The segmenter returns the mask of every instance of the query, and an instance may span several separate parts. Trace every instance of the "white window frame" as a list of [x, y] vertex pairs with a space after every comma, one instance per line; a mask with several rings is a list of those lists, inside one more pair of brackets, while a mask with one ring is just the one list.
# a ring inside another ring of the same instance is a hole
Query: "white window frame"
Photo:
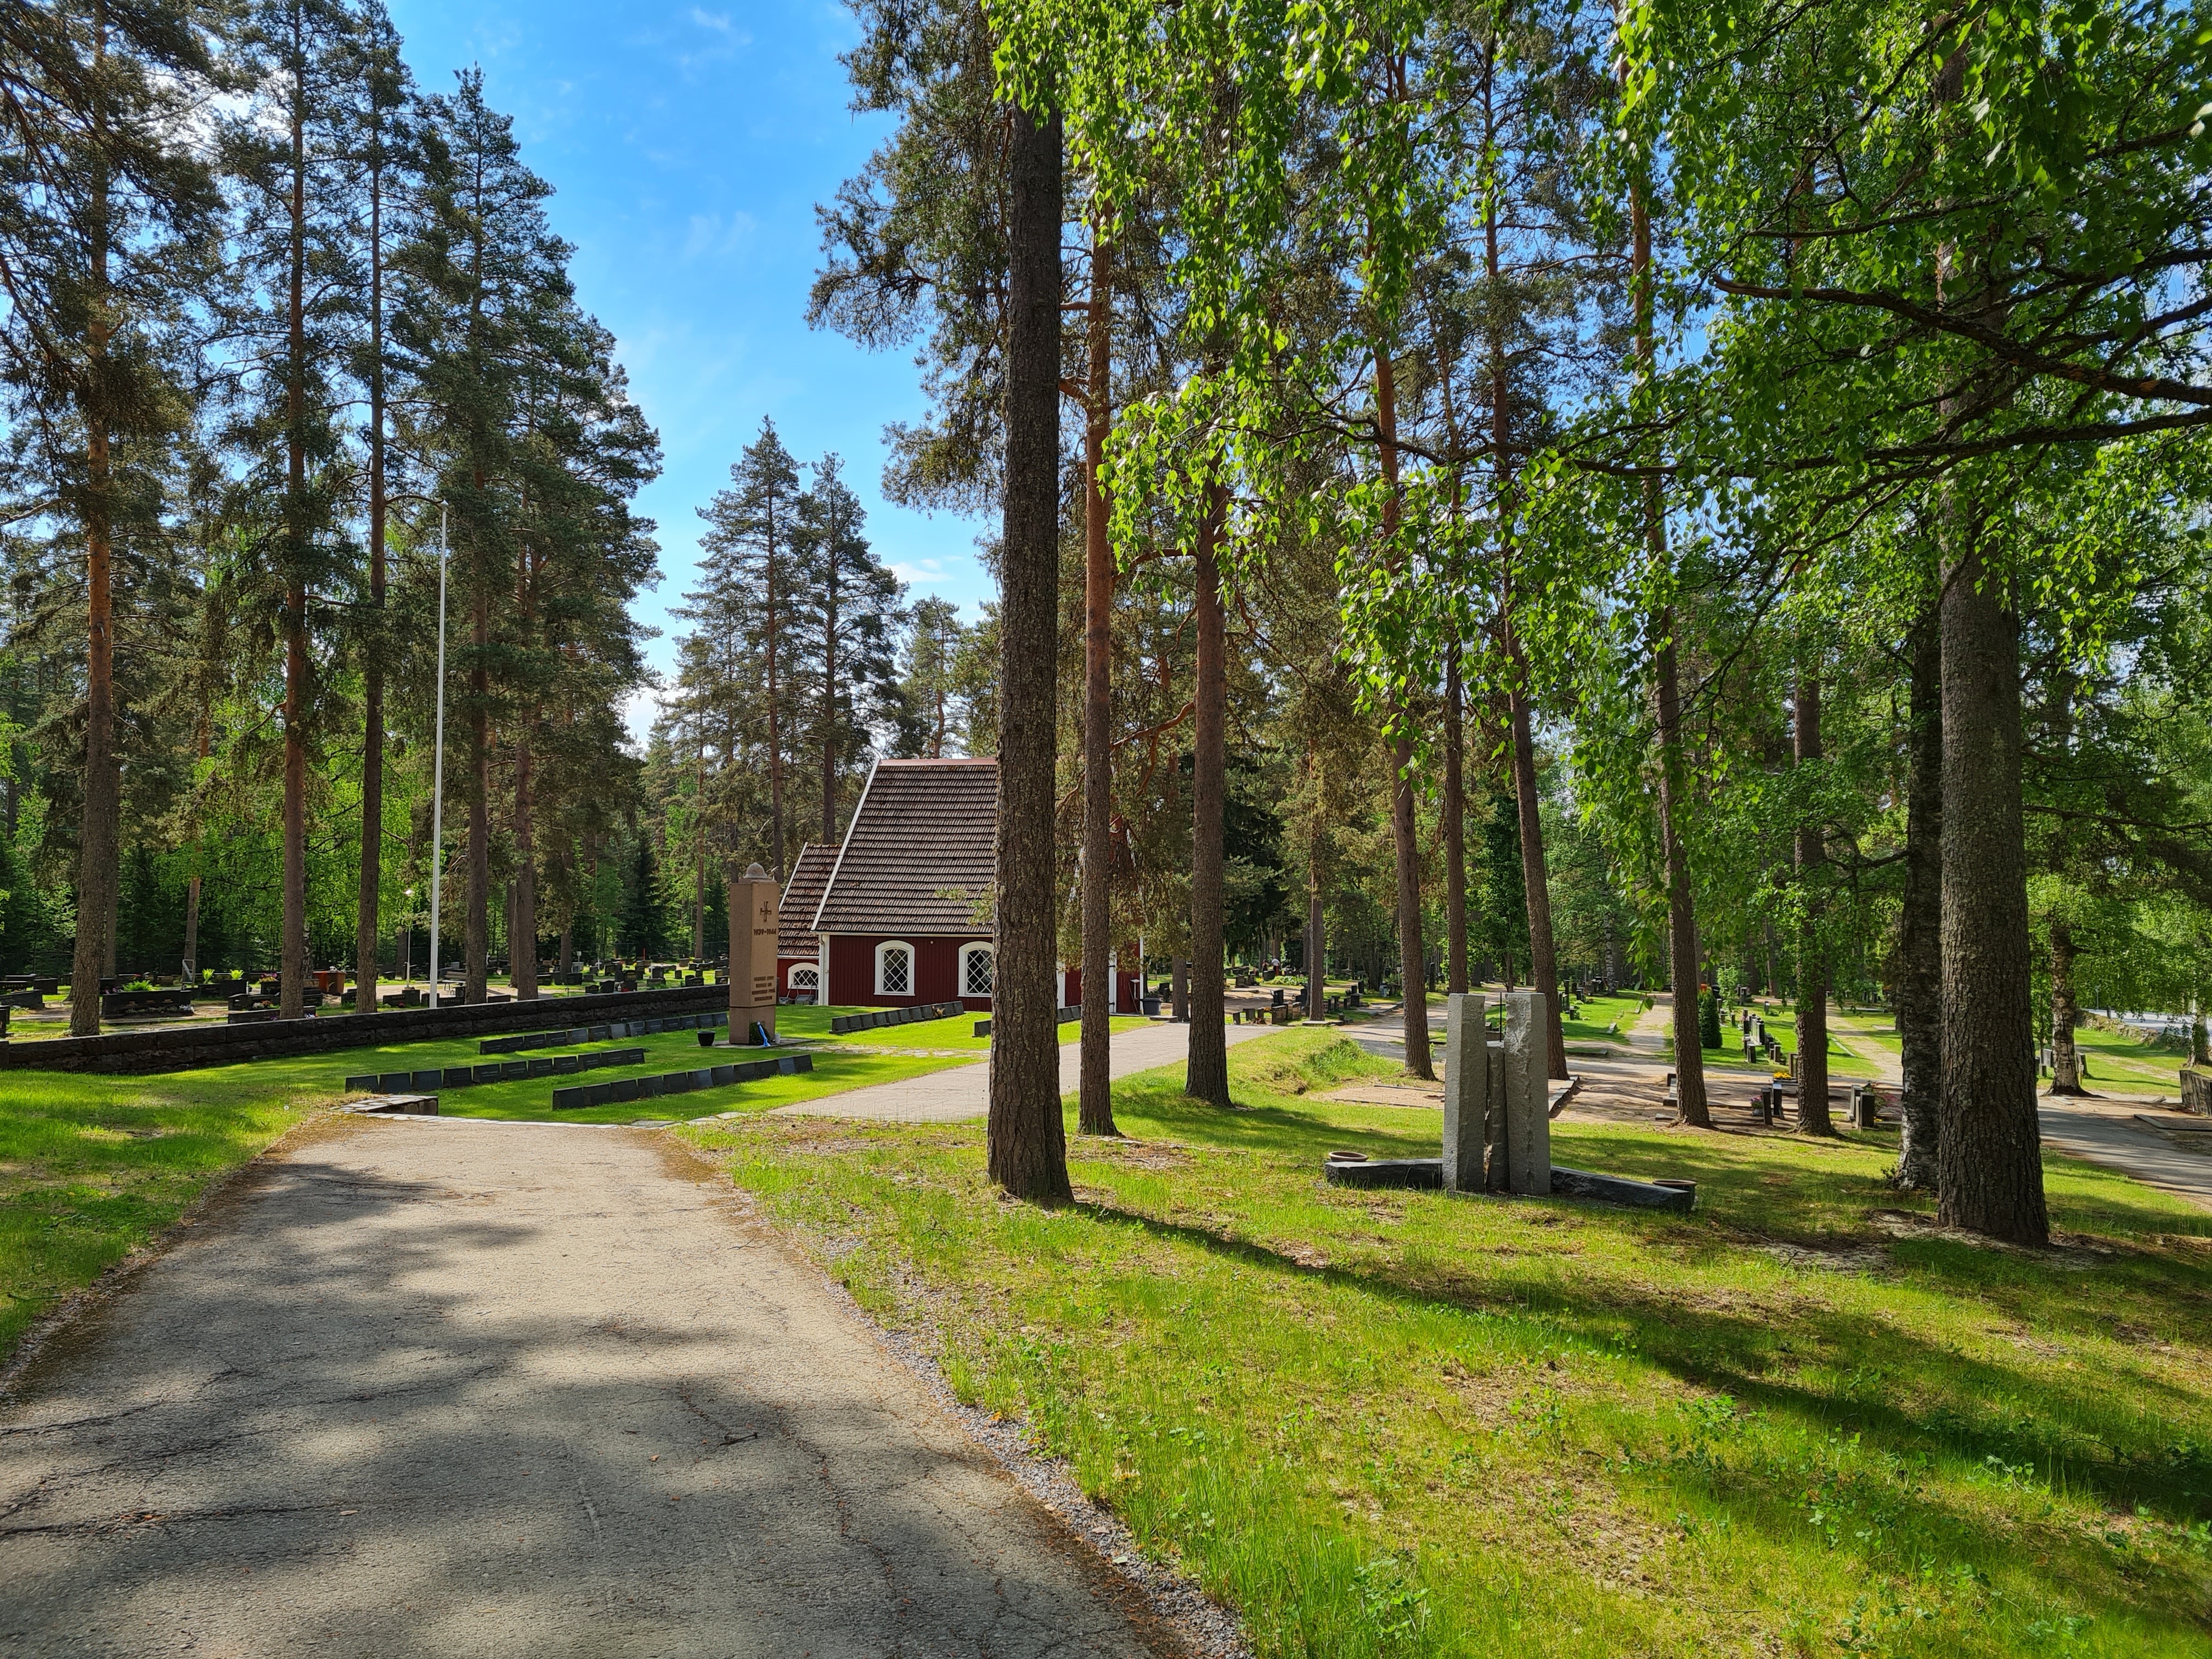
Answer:
[[[988, 941], [975, 941], [963, 945], [959, 951], [959, 994], [964, 1000], [988, 1000], [995, 992], [995, 953], [994, 945]], [[969, 964], [971, 957], [979, 953], [990, 961], [992, 989], [984, 993], [974, 993], [969, 987]]]
[[802, 989], [819, 993], [819, 973], [816, 964], [810, 962], [799, 962], [791, 966], [787, 976], [787, 988], [793, 994]]
[[[910, 942], [899, 939], [887, 939], [878, 943], [874, 951], [874, 984], [876, 995], [912, 997], [916, 995], [915, 986], [917, 976], [917, 954]], [[886, 988], [884, 969], [886, 954], [892, 950], [904, 951], [907, 958], [906, 985], [896, 990]]]

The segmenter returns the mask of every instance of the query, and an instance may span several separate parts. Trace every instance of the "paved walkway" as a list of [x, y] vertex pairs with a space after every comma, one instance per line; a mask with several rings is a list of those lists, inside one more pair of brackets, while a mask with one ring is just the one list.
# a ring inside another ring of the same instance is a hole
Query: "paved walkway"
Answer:
[[[879, 1085], [777, 1109], [770, 1115], [818, 1116], [908, 1122], [960, 1121], [986, 1116], [988, 1110], [988, 1063], [981, 1061], [897, 1082]], [[1109, 1070], [1114, 1079], [1183, 1060], [1188, 1054], [1188, 1025], [1164, 1023], [1117, 1032], [1111, 1040]], [[1060, 1049], [1060, 1087], [1064, 1095], [1079, 1087], [1080, 1045], [1070, 1042]], [[1267, 1035], [1273, 1027], [1227, 1026], [1224, 1036], [1230, 1047]]]
[[0, 1650], [10, 1655], [480, 1656], [526, 1659], [920, 1655], [1137, 1656], [1171, 1651], [1123, 1584], [973, 1443], [817, 1279], [738, 1215], [726, 1186], [657, 1137], [623, 1128], [344, 1119], [261, 1163], [172, 1249], [39, 1355], [0, 1411]]

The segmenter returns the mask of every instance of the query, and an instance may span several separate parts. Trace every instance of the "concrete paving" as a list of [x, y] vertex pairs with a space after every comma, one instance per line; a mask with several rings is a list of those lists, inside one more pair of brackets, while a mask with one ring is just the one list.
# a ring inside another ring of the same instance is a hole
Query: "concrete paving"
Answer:
[[2212, 1133], [2185, 1128], [2167, 1133], [2137, 1122], [2136, 1114], [2153, 1119], [2166, 1116], [2201, 1125], [2204, 1121], [2145, 1108], [2142, 1102], [2117, 1099], [2101, 1102], [2044, 1097], [2037, 1103], [2043, 1143], [2069, 1155], [2118, 1170], [2146, 1184], [2212, 1210]]
[[15, 1655], [639, 1656], [1134, 1656], [1176, 1651], [1125, 1584], [973, 1443], [812, 1272], [743, 1219], [726, 1186], [660, 1137], [626, 1128], [341, 1119], [262, 1160], [167, 1252], [56, 1337], [21, 1374], [0, 1415], [0, 1652]]
[[[950, 1122], [985, 1117], [988, 1110], [988, 1064], [981, 1061], [898, 1082], [879, 1085], [777, 1109], [771, 1114], [905, 1122]], [[1182, 1060], [1188, 1056], [1188, 1025], [1163, 1023], [1115, 1033], [1110, 1048], [1109, 1073], [1115, 1079]], [[1064, 1095], [1079, 1087], [1080, 1044], [1070, 1042], [1060, 1049], [1060, 1089]], [[1225, 1042], [1231, 1047], [1268, 1034], [1271, 1027], [1238, 1025], [1225, 1028]]]

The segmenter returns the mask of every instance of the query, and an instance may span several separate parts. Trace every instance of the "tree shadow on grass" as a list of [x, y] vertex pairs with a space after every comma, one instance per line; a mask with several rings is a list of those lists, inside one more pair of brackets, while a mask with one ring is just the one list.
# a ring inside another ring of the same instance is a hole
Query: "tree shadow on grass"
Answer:
[[[1435, 1275], [1415, 1267], [1310, 1267], [1280, 1250], [1200, 1222], [1164, 1218], [1109, 1203], [1083, 1206], [1098, 1218], [1277, 1274], [1352, 1290], [1416, 1309], [1495, 1311], [1501, 1301], [1522, 1301], [1558, 1328], [1603, 1346], [1627, 1323], [1640, 1356], [1686, 1384], [1732, 1395], [1749, 1407], [1863, 1435], [1901, 1455], [1945, 1455], [2035, 1470], [2052, 1484], [2194, 1519], [2212, 1492], [2212, 1437], [2160, 1433], [2154, 1419], [2201, 1416], [2202, 1399], [2150, 1366], [2107, 1360], [2084, 1382], [2005, 1364], [1851, 1309], [1796, 1298], [1782, 1323], [1757, 1297], [1728, 1307], [1729, 1294], [1639, 1287], [1601, 1275], [1577, 1281], [1571, 1294], [1497, 1276]], [[1572, 1202], [1409, 1194], [1410, 1206], [1495, 1205], [1576, 1213], [1652, 1256], [1656, 1276], [1725, 1267], [1730, 1253], [1761, 1252], [1796, 1241], [1832, 1250], [1842, 1223], [1856, 1219], [1855, 1239], [1883, 1243], [1920, 1292], [1966, 1298], [1967, 1317], [2017, 1321], [2024, 1359], [2046, 1332], [2106, 1338], [2119, 1321], [2172, 1331], [2178, 1316], [2212, 1301], [2212, 1263], [2132, 1242], [2172, 1234], [2190, 1219], [2124, 1197], [2124, 1182], [2090, 1171], [2095, 1218], [2124, 1237], [2087, 1265], [2075, 1255], [2007, 1251], [1936, 1236], [1893, 1240], [1864, 1228], [1868, 1211], [1901, 1205], [1880, 1177], [1789, 1162], [1798, 1143], [1585, 1132], [1574, 1143], [1595, 1164], [1628, 1175], [1686, 1175], [1700, 1182], [1701, 1217], [1692, 1219]], [[1275, 1103], [1221, 1112], [1164, 1085], [1134, 1089], [1120, 1110], [1124, 1121], [1223, 1151], [1261, 1155], [1292, 1176], [1310, 1158], [1315, 1199], [1325, 1199], [1318, 1163], [1329, 1147], [1350, 1145], [1384, 1157], [1434, 1155], [1434, 1116], [1412, 1114], [1402, 1133], [1385, 1127], [1392, 1108], [1331, 1115]], [[1848, 1397], [1799, 1379], [1809, 1365], [1863, 1379]], [[1437, 1241], [1408, 1233], [1420, 1259], [1435, 1260]], [[1443, 1212], [1414, 1218], [1450, 1230]], [[1762, 1180], [1779, 1172], [1790, 1179], [1778, 1189]]]

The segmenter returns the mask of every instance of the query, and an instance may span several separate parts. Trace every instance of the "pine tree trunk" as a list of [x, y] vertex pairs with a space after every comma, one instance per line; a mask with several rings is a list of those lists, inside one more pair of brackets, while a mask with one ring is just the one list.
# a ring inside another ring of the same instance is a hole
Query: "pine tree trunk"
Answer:
[[[82, 819], [80, 832], [76, 930], [71, 975], [71, 1036], [94, 1035], [100, 1030], [100, 991], [105, 941], [104, 920], [112, 908], [118, 887], [119, 781], [113, 750], [113, 661], [109, 439], [106, 418], [96, 404], [87, 412], [87, 484], [85, 516], [88, 592], [87, 703]], [[95, 323], [91, 348], [95, 367], [104, 352], [106, 327]], [[96, 246], [94, 268], [99, 286], [105, 287], [105, 249]]]
[[1217, 549], [1226, 502], [1225, 488], [1209, 485], [1206, 514], [1201, 525], [1194, 559], [1195, 684], [1194, 693], [1193, 847], [1190, 886], [1190, 1030], [1187, 1053], [1185, 1095], [1225, 1109], [1231, 1104], [1226, 1071], [1224, 889], [1226, 718], [1226, 644]]
[[1462, 696], [1460, 649], [1455, 641], [1448, 650], [1443, 716], [1444, 776], [1442, 810], [1446, 870], [1447, 992], [1453, 995], [1468, 992], [1468, 925], [1467, 904]]
[[380, 138], [368, 181], [369, 371], [368, 549], [372, 634], [363, 661], [363, 740], [361, 859], [356, 925], [356, 1012], [375, 1012], [379, 972], [384, 752], [384, 629], [387, 582], [385, 374], [381, 213], [385, 187]]
[[[1799, 1000], [1796, 1023], [1799, 1062], [1798, 1128], [1806, 1134], [1832, 1135], [1835, 1132], [1829, 1109], [1826, 1009], [1828, 972], [1813, 891], [1815, 873], [1826, 859], [1820, 830], [1809, 810], [1796, 830], [1794, 853], [1805, 911], [1799, 922], [1798, 954]], [[1794, 760], [1801, 768], [1820, 760], [1822, 750], [1817, 662], [1807, 647], [1808, 660], [1802, 665], [1796, 690], [1793, 744]]]
[[480, 589], [472, 604], [472, 637], [476, 649], [470, 679], [471, 695], [467, 860], [465, 927], [465, 981], [461, 1001], [471, 1006], [487, 1000], [489, 944], [491, 744], [489, 673], [483, 663], [489, 642], [489, 599]]
[[2075, 1036], [2078, 1018], [2074, 977], [2074, 964], [2077, 951], [2069, 924], [2055, 917], [2049, 925], [2050, 952], [2052, 1079], [2050, 1092], [2054, 1095], [2086, 1096], [2081, 1079], [2078, 1049]]
[[1118, 1134], [1112, 1108], [1110, 1072], [1112, 964], [1111, 936], [1112, 698], [1111, 642], [1115, 581], [1102, 474], [1103, 451], [1111, 421], [1111, 252], [1102, 225], [1093, 225], [1090, 279], [1085, 435], [1085, 516], [1084, 787], [1085, 808], [1082, 867], [1082, 1014], [1078, 1127], [1085, 1134]]
[[533, 809], [534, 774], [532, 740], [535, 711], [526, 711], [518, 726], [515, 745], [514, 828], [515, 866], [508, 946], [512, 988], [518, 1000], [534, 1000], [538, 996]]
[[1323, 863], [1325, 846], [1319, 757], [1310, 750], [1308, 765], [1315, 788], [1315, 814], [1309, 835], [1307, 867], [1309, 891], [1305, 948], [1306, 1018], [1318, 1022], [1326, 1017], [1326, 948]]
[[780, 729], [779, 632], [781, 599], [775, 550], [773, 491], [767, 510], [765, 571], [766, 659], [769, 762], [771, 813], [770, 837], [773, 872], [779, 887], [787, 879], [783, 758]]
[[1940, 617], [1932, 604], [1914, 624], [1910, 700], [1911, 726], [1907, 749], [1905, 866], [1895, 974], [1897, 1018], [1902, 1055], [1902, 1129], [1896, 1183], [1901, 1189], [1936, 1189], [1942, 1105], [1942, 714]]
[[1015, 109], [1009, 151], [1009, 254], [999, 742], [998, 884], [987, 1153], [989, 1176], [1016, 1198], [1054, 1205], [1072, 1200], [1059, 1090], [1054, 911], [1059, 461], [1058, 443], [1062, 153], [1060, 119]]
[[704, 777], [704, 744], [702, 730], [697, 737], [695, 756], [694, 860], [694, 885], [691, 959], [695, 963], [702, 959], [704, 948], [704, 898], [706, 889], [706, 799]]
[[835, 759], [837, 737], [836, 714], [838, 608], [837, 556], [834, 538], [829, 549], [824, 635], [825, 656], [822, 713], [821, 783], [822, 787], [822, 843], [826, 846], [836, 845]]
[[1940, 1220], [2019, 1244], [2041, 1244], [2049, 1237], [2036, 1102], [2022, 800], [2018, 618], [1982, 558], [1977, 526], [1958, 521], [1950, 525], [1942, 605], [1942, 932], [1943, 1113], [1938, 1155]]
[[1170, 958], [1170, 1010], [1172, 1020], [1178, 1023], [1188, 1023], [1190, 1018], [1188, 958], [1180, 956]]
[[283, 823], [283, 935], [280, 972], [280, 1018], [298, 1018], [304, 1012], [307, 975], [305, 789], [307, 771], [307, 659], [305, 566], [308, 550], [307, 503], [304, 425], [306, 356], [304, 330], [305, 229], [304, 50], [298, 38], [299, 15], [295, 11], [290, 129], [291, 156], [287, 388], [288, 490], [285, 509], [288, 570], [284, 605], [285, 664]]
[[[1418, 833], [1411, 774], [1413, 750], [1410, 710], [1393, 704], [1391, 720], [1401, 732], [1391, 745], [1392, 824], [1396, 887], [1395, 905], [1402, 993], [1402, 1026], [1406, 1068], [1417, 1078], [1432, 1079], [1426, 1006], [1425, 956], [1422, 936]], [[1386, 486], [1382, 524], [1385, 540], [1394, 543], [1400, 524], [1401, 504], [1399, 468], [1395, 367], [1387, 343], [1378, 338], [1375, 343], [1375, 400], [1379, 462]]]

